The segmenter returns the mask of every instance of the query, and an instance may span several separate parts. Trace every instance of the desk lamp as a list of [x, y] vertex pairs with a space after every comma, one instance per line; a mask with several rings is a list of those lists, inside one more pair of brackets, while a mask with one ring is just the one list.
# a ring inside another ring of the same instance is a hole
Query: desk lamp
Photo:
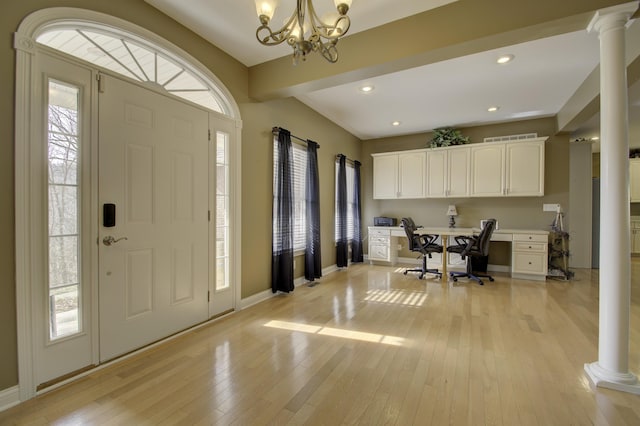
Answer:
[[458, 215], [457, 210], [455, 205], [449, 205], [448, 207], [447, 214], [449, 217], [449, 228], [454, 228], [455, 226], [455, 217]]

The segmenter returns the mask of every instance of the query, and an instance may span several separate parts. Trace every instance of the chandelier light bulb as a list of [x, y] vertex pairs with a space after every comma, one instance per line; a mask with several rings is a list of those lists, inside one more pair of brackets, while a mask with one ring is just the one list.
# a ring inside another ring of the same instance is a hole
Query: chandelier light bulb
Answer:
[[341, 15], [346, 15], [346, 14], [351, 6], [352, 2], [352, 0], [334, 0], [334, 5], [335, 3], [336, 8]]
[[256, 8], [258, 16], [261, 21], [263, 16], [267, 18], [267, 23], [272, 19], [276, 9], [277, 5], [277, 0], [255, 0]]

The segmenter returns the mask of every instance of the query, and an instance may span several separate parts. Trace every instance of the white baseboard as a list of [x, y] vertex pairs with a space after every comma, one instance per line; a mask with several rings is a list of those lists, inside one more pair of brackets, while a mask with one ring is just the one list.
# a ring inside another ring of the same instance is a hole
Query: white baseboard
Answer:
[[[271, 289], [268, 289], [248, 297], [241, 300], [240, 305], [240, 310], [245, 309], [256, 304], [268, 299], [276, 295], [277, 293], [274, 294]], [[322, 277], [326, 276], [338, 270], [337, 264], [334, 264], [322, 269]], [[297, 287], [308, 283], [308, 282], [303, 275], [294, 280], [294, 287]]]
[[274, 295], [271, 289], [268, 289], [243, 299], [240, 302], [240, 310], [242, 310], [261, 302], [268, 299]]
[[19, 386], [16, 385], [10, 388], [5, 389], [0, 392], [0, 412], [10, 408], [20, 403], [19, 394]]

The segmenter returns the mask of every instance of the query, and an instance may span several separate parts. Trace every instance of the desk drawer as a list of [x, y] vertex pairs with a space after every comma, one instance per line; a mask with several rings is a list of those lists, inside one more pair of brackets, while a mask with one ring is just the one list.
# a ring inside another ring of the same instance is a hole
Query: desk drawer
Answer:
[[369, 260], [375, 260], [390, 261], [389, 252], [389, 246], [387, 245], [369, 244]]
[[547, 275], [547, 257], [545, 253], [537, 253], [515, 252], [513, 255], [513, 273], [521, 273]]
[[536, 234], [514, 233], [513, 236], [513, 240], [514, 244], [519, 241], [538, 242], [542, 242], [547, 243], [548, 241], [548, 235], [544, 234]]
[[387, 236], [382, 236], [370, 235], [369, 238], [370, 244], [387, 245], [387, 247], [390, 243], [390, 238], [387, 234]]
[[513, 251], [524, 252], [541, 252], [545, 253], [547, 250], [547, 243], [537, 242], [531, 242], [513, 241]]
[[391, 232], [390, 231], [389, 229], [383, 229], [385, 230], [377, 229], [371, 229], [370, 227], [369, 232], [369, 236], [370, 238], [374, 236], [390, 237]]

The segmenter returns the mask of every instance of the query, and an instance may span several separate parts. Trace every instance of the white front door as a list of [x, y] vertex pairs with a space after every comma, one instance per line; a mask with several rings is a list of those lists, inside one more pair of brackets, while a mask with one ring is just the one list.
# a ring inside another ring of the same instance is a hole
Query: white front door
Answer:
[[99, 102], [99, 178], [98, 191], [100, 211], [99, 236], [99, 274], [100, 360], [105, 361], [148, 344], [208, 319], [209, 262], [214, 263], [209, 254], [209, 179], [208, 112], [115, 77], [102, 75]]

